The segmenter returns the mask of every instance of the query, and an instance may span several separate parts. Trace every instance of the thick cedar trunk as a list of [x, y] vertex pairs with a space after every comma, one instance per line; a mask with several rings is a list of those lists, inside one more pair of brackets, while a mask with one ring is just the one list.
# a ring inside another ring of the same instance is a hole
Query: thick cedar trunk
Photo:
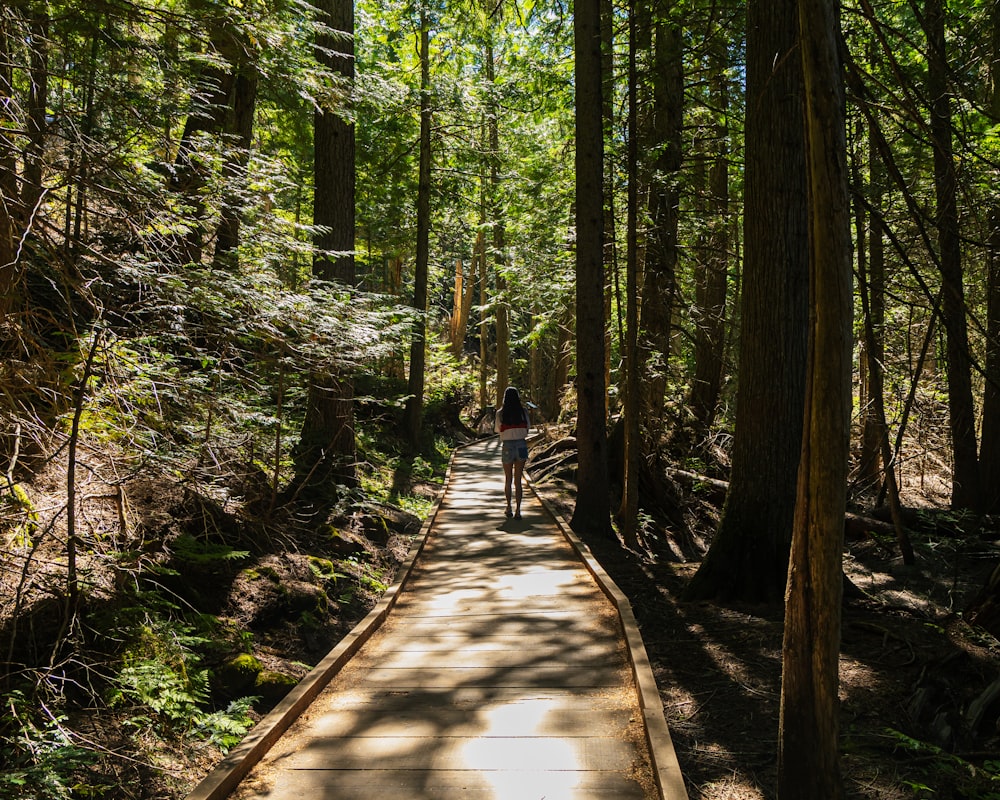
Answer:
[[426, 353], [425, 343], [428, 284], [430, 210], [431, 126], [429, 52], [430, 40], [426, 9], [422, 4], [420, 12], [420, 52], [421, 74], [419, 162], [418, 171], [417, 224], [416, 256], [414, 282], [413, 307], [417, 314], [413, 329], [410, 352], [408, 383], [408, 395], [404, 415], [405, 437], [413, 451], [419, 450], [423, 408], [424, 377]]
[[605, 407], [604, 359], [603, 186], [603, 167], [600, 0], [577, 0], [574, 16], [576, 115], [576, 249], [577, 396], [578, 488], [571, 526], [576, 532], [590, 531], [606, 534], [610, 529], [610, 514]]
[[804, 426], [786, 600], [779, 733], [778, 792], [779, 800], [838, 800], [843, 794], [838, 749], [840, 612], [843, 582], [841, 561], [852, 400], [852, 307], [850, 206], [846, 160], [844, 95], [838, 50], [839, 28], [837, 0], [799, 0], [801, 54], [806, 92], [806, 131], [810, 227], [810, 319]]
[[[314, 163], [315, 177], [314, 224], [325, 230], [317, 235], [312, 274], [319, 279], [351, 286], [355, 284], [355, 148], [353, 127], [338, 109], [325, 108], [317, 111], [314, 117]], [[322, 488], [332, 482], [350, 486], [356, 483], [356, 441], [354, 427], [353, 383], [349, 375], [335, 369], [321, 367], [311, 378], [307, 408], [296, 456], [297, 479]], [[317, 60], [350, 84], [354, 75], [353, 39], [338, 38], [334, 42], [321, 37], [317, 42]], [[319, 11], [330, 28], [353, 34], [353, 0], [328, 0]]]
[[[479, 389], [480, 407], [485, 408], [492, 405], [494, 399], [488, 396], [489, 353], [488, 342], [488, 321], [485, 309], [487, 300], [485, 241], [483, 230], [483, 226], [485, 222], [485, 211], [483, 211], [480, 221], [480, 230], [476, 240], [479, 251], [478, 266], [479, 303], [480, 309], [479, 334], [480, 351], [479, 374]], [[485, 209], [485, 204], [481, 207]]]
[[726, 598], [773, 602], [781, 600], [786, 582], [802, 433], [808, 311], [808, 234], [802, 118], [802, 66], [797, 50], [796, 0], [752, 0], [748, 5], [747, 71], [745, 261], [743, 279], [738, 388], [731, 482], [719, 529], [708, 554], [688, 587], [689, 598]]
[[651, 228], [647, 248], [642, 292], [640, 358], [644, 388], [644, 417], [650, 424], [652, 438], [662, 431], [662, 416], [670, 348], [671, 324], [676, 288], [677, 242], [679, 195], [676, 179], [682, 163], [683, 74], [681, 30], [670, 15], [672, 3], [667, 0], [656, 2], [653, 84], [653, 135], [658, 154], [652, 166], [655, 177], [650, 185], [649, 215]]
[[934, 174], [937, 203], [936, 219], [938, 232], [939, 259], [942, 282], [942, 317], [947, 335], [946, 345], [949, 412], [954, 464], [951, 505], [956, 509], [981, 509], [981, 495], [970, 362], [957, 201], [957, 177], [952, 147], [950, 91], [948, 87], [949, 66], [946, 59], [944, 9], [942, 0], [926, 0], [924, 22], [928, 44], [928, 92], [931, 104], [931, 131], [934, 159]]

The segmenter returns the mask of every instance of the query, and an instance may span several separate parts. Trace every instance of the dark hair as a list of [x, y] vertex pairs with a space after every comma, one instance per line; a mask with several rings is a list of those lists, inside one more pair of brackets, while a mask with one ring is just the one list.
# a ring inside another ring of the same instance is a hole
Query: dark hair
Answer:
[[503, 396], [501, 421], [505, 424], [516, 424], [526, 420], [525, 413], [517, 390], [513, 387], [508, 387]]

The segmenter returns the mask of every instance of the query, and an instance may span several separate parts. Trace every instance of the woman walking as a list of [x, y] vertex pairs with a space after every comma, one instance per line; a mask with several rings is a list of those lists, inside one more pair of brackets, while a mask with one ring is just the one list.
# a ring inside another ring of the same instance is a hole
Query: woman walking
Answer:
[[[526, 437], [530, 424], [527, 412], [523, 406], [516, 388], [508, 387], [505, 391], [502, 405], [497, 409], [495, 417], [495, 431], [500, 434], [501, 446], [501, 457], [505, 478], [506, 516], [521, 519], [522, 486], [522, 476], [524, 465], [528, 456]], [[514, 485], [515, 509], [512, 513], [512, 481]]]

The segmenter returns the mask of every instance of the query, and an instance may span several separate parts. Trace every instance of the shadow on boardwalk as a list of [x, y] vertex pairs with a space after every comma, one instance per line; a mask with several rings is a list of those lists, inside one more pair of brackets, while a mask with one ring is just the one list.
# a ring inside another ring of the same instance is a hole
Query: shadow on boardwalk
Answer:
[[[644, 709], [632, 664], [635, 646], [625, 635], [619, 614], [560, 528], [536, 498], [526, 493], [522, 521], [503, 517], [502, 478], [496, 441], [492, 440], [459, 450], [426, 541], [406, 576], [385, 621], [302, 712], [233, 793], [231, 797], [308, 800], [408, 798], [526, 800], [659, 798], [666, 773], [670, 799], [685, 797], [668, 735], [653, 736], [652, 758], [647, 727], [651, 711], [662, 715], [658, 697]], [[214, 800], [228, 795], [194, 791], [190, 800]]]

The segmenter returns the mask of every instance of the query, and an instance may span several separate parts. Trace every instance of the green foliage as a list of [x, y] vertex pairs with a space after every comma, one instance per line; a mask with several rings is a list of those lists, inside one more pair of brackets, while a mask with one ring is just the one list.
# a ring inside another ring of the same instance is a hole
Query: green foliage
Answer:
[[919, 766], [916, 771], [920, 778], [907, 778], [902, 782], [914, 793], [915, 798], [931, 798], [939, 793], [931, 787], [953, 787], [957, 794], [970, 800], [998, 800], [1000, 796], [1000, 772], [997, 761], [988, 760], [980, 767], [933, 744], [919, 740], [895, 729], [886, 728], [881, 732], [893, 742], [896, 751], [907, 756], [919, 756]]
[[239, 561], [249, 556], [249, 551], [236, 549], [225, 544], [203, 540], [184, 533], [172, 542], [172, 548], [176, 557], [181, 561], [204, 565], [219, 561]]
[[179, 734], [207, 740], [223, 749], [228, 749], [238, 742], [252, 725], [250, 711], [255, 697], [246, 697], [235, 700], [223, 711], [206, 710], [209, 698], [209, 671], [201, 666], [201, 657], [196, 650], [212, 644], [191, 626], [161, 618], [154, 618], [138, 630], [122, 661], [122, 666], [114, 680], [110, 700], [112, 707], [127, 707], [133, 709], [130, 726], [141, 729], [151, 725], [165, 735]]
[[4, 800], [70, 800], [76, 796], [74, 791], [83, 776], [83, 771], [98, 760], [95, 753], [72, 738], [66, 726], [65, 716], [48, 716], [20, 692], [15, 691], [5, 696], [6, 710], [9, 721], [18, 723], [17, 730], [0, 736], [0, 798]]
[[245, 697], [233, 701], [222, 711], [200, 714], [195, 717], [193, 733], [218, 747], [224, 753], [239, 743], [254, 725], [254, 720], [251, 714], [253, 704], [257, 698], [253, 697]]

